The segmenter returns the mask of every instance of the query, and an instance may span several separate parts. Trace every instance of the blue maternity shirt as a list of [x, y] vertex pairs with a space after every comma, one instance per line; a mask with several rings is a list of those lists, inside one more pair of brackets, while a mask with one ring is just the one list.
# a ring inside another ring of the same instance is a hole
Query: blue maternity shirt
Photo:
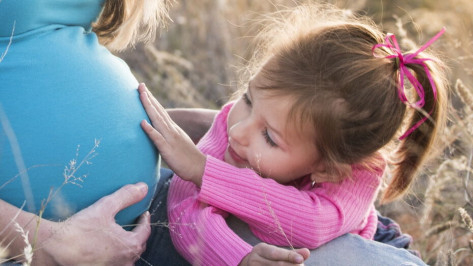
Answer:
[[148, 184], [149, 192], [145, 200], [119, 213], [116, 221], [121, 224], [131, 224], [149, 206], [158, 178], [157, 163], [158, 153], [140, 127], [140, 120], [148, 118], [140, 103], [137, 89], [138, 83], [125, 63], [99, 44], [96, 35], [91, 31], [91, 22], [95, 21], [101, 10], [102, 0], [0, 0], [0, 88], [0, 199], [37, 214], [45, 203], [44, 218], [60, 220], [90, 205], [100, 198], [111, 193], [126, 184], [142, 181]]

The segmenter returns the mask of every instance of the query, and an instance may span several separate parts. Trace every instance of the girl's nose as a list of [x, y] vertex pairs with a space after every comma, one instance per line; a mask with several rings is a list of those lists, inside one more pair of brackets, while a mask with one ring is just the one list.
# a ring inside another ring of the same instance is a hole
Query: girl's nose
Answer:
[[239, 145], [243, 146], [247, 146], [249, 143], [249, 139], [250, 127], [246, 119], [235, 124], [230, 128], [229, 132], [229, 136], [232, 141]]

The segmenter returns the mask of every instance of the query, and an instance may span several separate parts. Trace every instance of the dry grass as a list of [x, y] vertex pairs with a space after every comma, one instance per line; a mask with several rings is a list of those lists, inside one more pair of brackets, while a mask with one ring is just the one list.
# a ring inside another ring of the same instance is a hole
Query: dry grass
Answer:
[[[473, 213], [471, 170], [473, 134], [473, 56], [472, 52], [473, 2], [466, 0], [440, 1], [372, 1], [361, 0], [357, 1], [327, 1], [339, 6], [370, 16], [388, 32], [393, 32], [404, 39], [403, 45], [411, 43], [422, 44], [445, 26], [448, 32], [432, 47], [439, 51], [451, 69], [449, 75], [452, 91], [452, 101], [449, 124], [443, 135], [442, 142], [428, 165], [419, 176], [410, 194], [397, 202], [378, 207], [382, 213], [398, 220], [403, 230], [414, 237], [413, 248], [420, 251], [425, 261], [432, 265], [471, 265], [473, 261], [473, 238], [469, 216]], [[152, 47], [139, 47], [134, 51], [122, 55], [139, 78], [149, 86], [166, 107], [196, 107], [218, 108], [238, 86], [239, 82], [237, 74], [240, 66], [248, 59], [251, 51], [252, 28], [247, 28], [244, 22], [253, 19], [257, 13], [274, 10], [277, 5], [291, 6], [302, 1], [293, 0], [249, 1], [202, 0], [198, 1], [177, 1], [170, 14], [173, 21]]]
[[[447, 33], [433, 46], [442, 52], [443, 57], [451, 68], [450, 78], [452, 90], [452, 100], [449, 124], [443, 135], [442, 142], [428, 165], [419, 176], [409, 195], [399, 201], [379, 207], [382, 213], [396, 219], [403, 230], [414, 237], [413, 249], [419, 250], [426, 262], [432, 265], [473, 265], [473, 223], [471, 217], [473, 213], [473, 183], [472, 179], [473, 143], [473, 54], [471, 50], [473, 39], [471, 30], [473, 26], [473, 3], [469, 0], [437, 1], [420, 0], [416, 1], [334, 1], [329, 1], [341, 7], [370, 15], [387, 31], [402, 35], [416, 43], [423, 43], [443, 26], [447, 26]], [[208, 0], [194, 1], [178, 0], [171, 12], [172, 22], [152, 46], [138, 46], [135, 50], [120, 54], [130, 65], [139, 80], [145, 82], [166, 107], [196, 107], [219, 108], [239, 85], [238, 72], [251, 53], [252, 28], [246, 28], [244, 22], [253, 19], [258, 13], [274, 10], [277, 5], [291, 6], [302, 1], [292, 0], [254, 1], [244, 0]], [[0, 260], [9, 256], [0, 244]], [[80, 183], [81, 177], [71, 180]], [[0, 62], [6, 52], [0, 53]]]
[[[19, 213], [25, 208], [26, 200], [20, 208], [16, 215], [12, 217], [10, 223], [3, 228], [0, 228], [0, 265], [9, 260], [15, 260], [20, 259], [23, 265], [31, 265], [33, 258], [34, 252], [37, 248], [41, 248], [42, 243], [37, 243], [41, 219], [46, 208], [54, 208], [57, 214], [63, 217], [68, 217], [73, 213], [69, 206], [60, 200], [59, 193], [64, 186], [71, 185], [81, 186], [88, 175], [78, 175], [79, 169], [91, 164], [93, 159], [97, 155], [96, 151], [100, 144], [100, 140], [95, 139], [94, 144], [87, 154], [80, 158], [79, 155], [80, 146], [77, 146], [76, 153], [76, 157], [70, 161], [64, 168], [63, 173], [64, 182], [56, 188], [51, 188], [47, 198], [42, 200], [40, 209], [37, 216], [31, 219], [26, 225], [33, 223], [35, 224], [33, 232], [25, 231], [17, 221]], [[19, 235], [14, 238], [21, 236], [25, 244], [22, 254], [8, 254], [8, 248], [13, 243], [7, 243], [6, 239], [14, 233], [10, 231], [13, 226]], [[6, 119], [0, 115], [0, 121], [4, 123]], [[0, 191], [2, 186], [8, 184], [11, 180], [4, 184], [0, 184]], [[32, 241], [29, 240], [29, 235], [32, 236]], [[26, 172], [31, 168], [23, 170]], [[11, 145], [15, 144], [10, 140]], [[12, 178], [18, 178], [18, 175]]]
[[27, 231], [25, 232], [23, 228], [17, 223], [15, 221], [15, 225], [16, 231], [20, 233], [25, 243], [25, 246], [23, 251], [23, 255], [25, 259], [25, 260], [22, 264], [23, 266], [27, 266], [31, 265], [33, 257], [33, 250], [32, 246], [29, 241], [28, 234], [29, 236], [29, 232]]

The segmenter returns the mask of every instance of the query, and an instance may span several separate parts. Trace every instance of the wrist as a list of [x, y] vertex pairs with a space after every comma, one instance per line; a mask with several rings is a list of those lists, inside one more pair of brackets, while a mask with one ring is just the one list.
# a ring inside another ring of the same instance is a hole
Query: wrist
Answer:
[[202, 186], [203, 176], [205, 171], [205, 167], [207, 159], [206, 155], [205, 155], [202, 153], [200, 153], [200, 155], [198, 158], [197, 162], [194, 164], [195, 168], [193, 172], [195, 173], [195, 174], [192, 180], [193, 180], [193, 183], [200, 187]]
[[248, 266], [249, 264], [249, 258], [248, 260], [249, 254], [247, 254], [241, 261], [238, 265], [241, 266]]
[[65, 252], [66, 248], [63, 242], [58, 241], [57, 235], [60, 227], [61, 223], [57, 222], [53, 222], [45, 219], [41, 219], [39, 224], [35, 225], [38, 227], [36, 238], [36, 240], [31, 240], [36, 242], [35, 247], [33, 258], [33, 265], [60, 265], [55, 255], [62, 252]]
[[[8, 243], [7, 249], [8, 257], [20, 262], [26, 261], [28, 256], [32, 255], [32, 264], [37, 265], [56, 265], [48, 254], [45, 249], [46, 246], [44, 242], [48, 240], [50, 236], [50, 226], [55, 223], [43, 219], [32, 213], [24, 211], [0, 199], [0, 228], [2, 228], [9, 233], [1, 237], [0, 240], [4, 243]], [[20, 230], [17, 226], [18, 226], [22, 229]]]

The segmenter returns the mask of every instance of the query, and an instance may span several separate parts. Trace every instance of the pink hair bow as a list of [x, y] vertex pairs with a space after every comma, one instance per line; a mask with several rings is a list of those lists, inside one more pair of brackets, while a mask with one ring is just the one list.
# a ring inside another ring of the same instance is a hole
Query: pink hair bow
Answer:
[[[424, 62], [432, 59], [426, 58], [414, 58], [420, 53], [430, 46], [434, 42], [445, 32], [445, 28], [441, 28], [443, 29], [414, 53], [406, 54], [402, 53], [395, 36], [392, 34], [387, 34], [384, 43], [374, 45], [372, 48], [373, 55], [376, 57], [383, 57], [376, 54], [375, 51], [378, 48], [384, 47], [393, 52], [393, 54], [388, 55], [383, 58], [397, 58], [399, 65], [399, 77], [398, 94], [401, 101], [416, 109], [419, 109], [423, 107], [425, 103], [425, 94], [424, 89], [421, 84], [409, 70], [406, 64], [417, 64], [423, 67], [431, 85], [433, 93], [435, 99], [437, 99], [437, 91], [435, 83], [427, 66]], [[405, 76], [413, 86], [420, 99], [414, 103], [409, 102], [405, 93], [404, 82]], [[405, 132], [399, 139], [401, 140], [408, 136], [424, 122], [429, 118], [426, 116]], [[433, 110], [429, 111], [430, 116]]]

